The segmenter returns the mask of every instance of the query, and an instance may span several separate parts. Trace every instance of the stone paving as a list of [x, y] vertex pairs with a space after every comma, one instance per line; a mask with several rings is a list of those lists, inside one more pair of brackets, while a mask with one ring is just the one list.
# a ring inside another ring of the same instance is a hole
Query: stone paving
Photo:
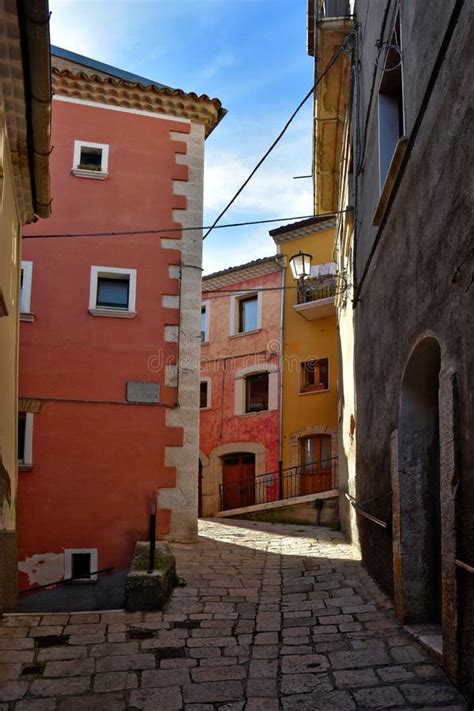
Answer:
[[4, 616], [0, 628], [0, 711], [118, 711], [125, 709], [152, 711], [318, 711], [348, 711], [354, 709], [442, 709], [456, 711], [468, 708], [439, 666], [395, 620], [390, 602], [362, 568], [356, 553], [339, 534], [322, 528], [236, 521], [208, 520], [200, 522], [199, 545], [174, 545], [179, 572], [188, 586], [177, 588], [164, 613], [126, 613], [122, 611]]

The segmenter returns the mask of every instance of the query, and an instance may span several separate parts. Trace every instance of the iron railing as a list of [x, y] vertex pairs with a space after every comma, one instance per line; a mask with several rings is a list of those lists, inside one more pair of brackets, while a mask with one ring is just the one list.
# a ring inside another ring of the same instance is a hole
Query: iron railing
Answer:
[[338, 462], [337, 457], [320, 461], [263, 474], [240, 481], [221, 483], [220, 488], [220, 510], [223, 511], [277, 501], [290, 499], [309, 494], [325, 492], [337, 488], [338, 484]]
[[302, 287], [298, 289], [298, 304], [302, 304], [316, 301], [327, 298], [334, 297], [336, 293], [336, 280], [334, 279], [321, 283], [305, 283]]

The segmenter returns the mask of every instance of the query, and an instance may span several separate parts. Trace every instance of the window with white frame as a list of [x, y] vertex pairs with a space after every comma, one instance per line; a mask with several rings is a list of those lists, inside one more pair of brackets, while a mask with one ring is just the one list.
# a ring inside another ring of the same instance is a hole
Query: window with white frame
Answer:
[[200, 333], [201, 343], [208, 343], [209, 339], [209, 325], [210, 307], [210, 303], [207, 301], [202, 303], [201, 308]]
[[239, 294], [230, 297], [230, 336], [239, 335], [258, 330], [261, 328], [262, 315], [261, 292], [255, 292]]
[[18, 443], [18, 464], [20, 470], [29, 470], [33, 465], [33, 413], [20, 412], [18, 415], [18, 435], [17, 439]]
[[64, 578], [73, 582], [82, 583], [89, 583], [97, 581], [98, 559], [98, 553], [96, 548], [90, 549], [81, 549], [65, 549], [64, 554], [65, 567]]
[[382, 191], [399, 139], [404, 135], [404, 109], [400, 20], [399, 15], [397, 17], [390, 42], [386, 47], [382, 47], [380, 57], [378, 61], [382, 70], [378, 99], [379, 152], [379, 186]]
[[136, 287], [137, 273], [135, 269], [95, 266], [91, 266], [89, 312], [95, 316], [106, 316], [132, 318], [136, 315], [135, 307], [136, 303]]
[[104, 179], [108, 177], [108, 166], [109, 146], [105, 144], [94, 143], [77, 140], [74, 143], [74, 147], [72, 173], [78, 177], [85, 177], [99, 179]]
[[21, 261], [20, 277], [19, 298], [19, 310], [21, 315], [31, 315], [31, 299], [32, 277], [33, 262], [29, 261]]

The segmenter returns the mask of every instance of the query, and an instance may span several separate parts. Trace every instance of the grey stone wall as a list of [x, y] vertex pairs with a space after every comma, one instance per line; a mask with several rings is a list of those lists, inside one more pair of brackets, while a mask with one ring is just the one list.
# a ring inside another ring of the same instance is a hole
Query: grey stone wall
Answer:
[[[423, 334], [432, 333], [440, 343], [442, 356], [441, 368], [455, 372], [458, 390], [455, 431], [459, 479], [456, 500], [457, 556], [474, 565], [474, 480], [473, 399], [474, 345], [472, 318], [474, 300], [472, 236], [474, 184], [472, 166], [472, 128], [474, 115], [472, 101], [474, 5], [465, 1], [444, 58], [407, 165], [355, 309], [355, 344], [354, 349], [357, 399], [357, 489], [359, 501], [373, 499], [366, 507], [381, 519], [391, 520], [390, 436], [398, 425], [401, 382], [410, 351]], [[443, 3], [402, 2], [403, 71], [406, 135], [413, 129], [455, 1]], [[372, 107], [364, 168], [358, 180], [359, 202], [357, 208], [359, 224], [356, 267], [360, 279], [378, 231], [371, 223], [379, 197], [377, 154], [377, 111]], [[458, 570], [460, 680], [469, 689], [474, 690], [474, 575]], [[374, 45], [379, 36], [385, 4], [360, 0], [357, 4], [358, 19], [363, 23], [361, 31], [361, 97], [360, 120], [364, 126], [374, 65]], [[392, 549], [392, 534], [359, 517], [360, 540], [364, 563], [383, 587], [393, 596]], [[413, 501], [413, 517], [419, 514]]]

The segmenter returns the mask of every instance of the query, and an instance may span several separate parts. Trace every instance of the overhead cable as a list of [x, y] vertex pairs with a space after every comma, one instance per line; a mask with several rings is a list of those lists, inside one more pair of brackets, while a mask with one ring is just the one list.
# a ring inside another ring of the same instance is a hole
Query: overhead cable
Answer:
[[322, 72], [316, 80], [311, 88], [295, 109], [281, 131], [267, 150], [260, 159], [247, 178], [242, 184], [234, 195], [217, 217], [214, 222], [207, 230], [203, 237], [203, 241], [217, 225], [221, 219], [242, 192], [258, 170], [282, 138], [300, 110], [306, 102], [313, 94], [318, 85], [337, 60], [342, 53], [347, 53], [350, 46], [350, 39], [355, 35], [353, 30], [344, 39]]

